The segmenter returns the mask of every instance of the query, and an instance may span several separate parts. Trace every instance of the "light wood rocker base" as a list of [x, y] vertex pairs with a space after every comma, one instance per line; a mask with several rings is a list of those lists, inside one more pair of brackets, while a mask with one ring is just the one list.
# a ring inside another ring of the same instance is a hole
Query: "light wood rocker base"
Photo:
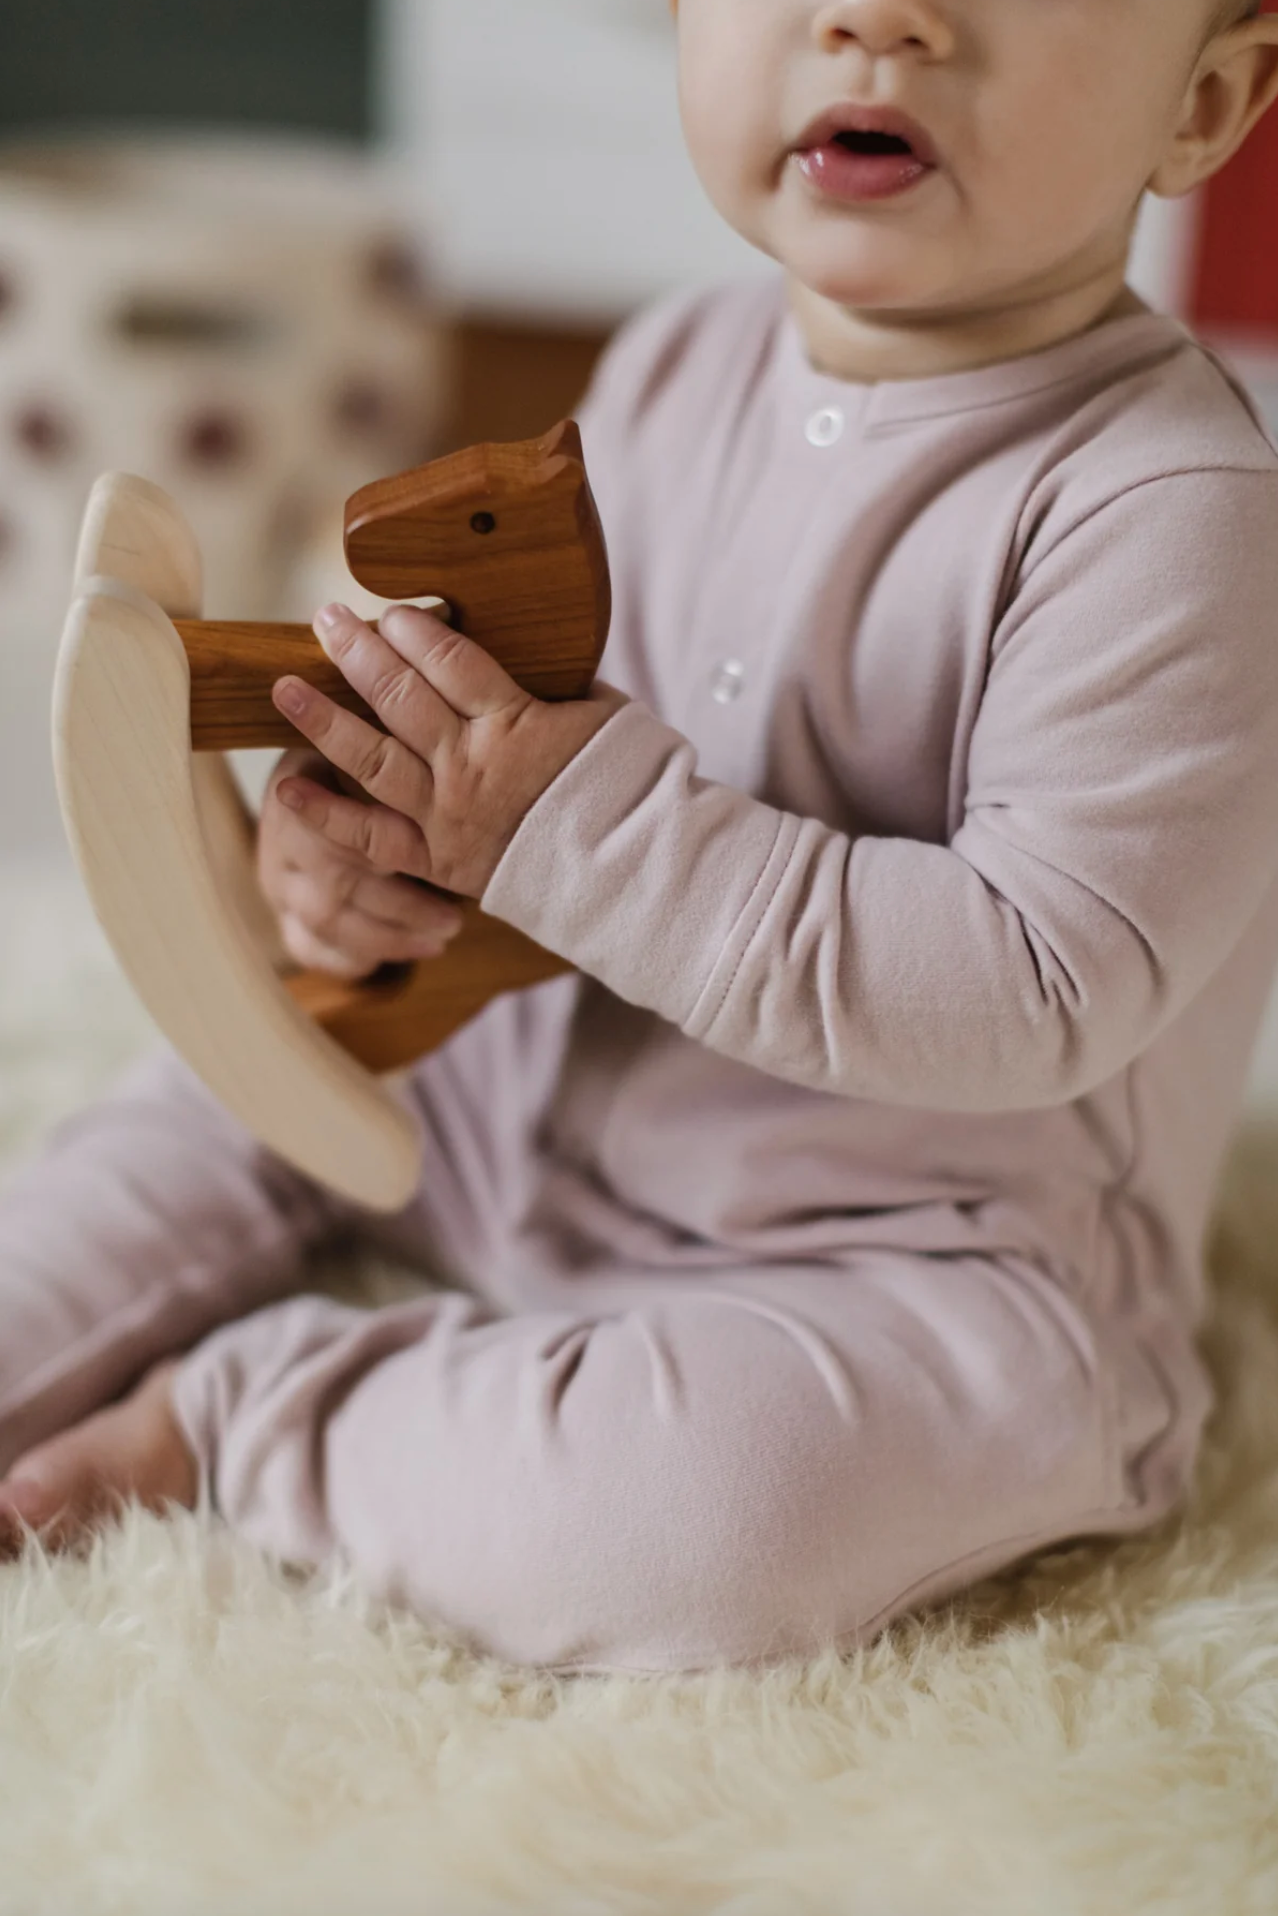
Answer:
[[[569, 969], [562, 960], [469, 905], [464, 928], [443, 958], [357, 984], [288, 969], [254, 873], [254, 826], [224, 759], [207, 747], [286, 742], [291, 736], [270, 704], [270, 687], [282, 671], [298, 670], [327, 689], [334, 672], [307, 627], [205, 627], [200, 624], [201, 568], [197, 546], [175, 502], [144, 479], [109, 473], [93, 489], [77, 559], [76, 594], [63, 634], [54, 695], [54, 759], [65, 823], [92, 903], [124, 970], [160, 1028], [217, 1098], [271, 1150], [358, 1206], [391, 1213], [409, 1203], [421, 1173], [418, 1126], [405, 1100], [375, 1074], [392, 1072], [436, 1047], [500, 992], [536, 983]], [[559, 678], [583, 692], [594, 667], [585, 674], [559, 663]]]

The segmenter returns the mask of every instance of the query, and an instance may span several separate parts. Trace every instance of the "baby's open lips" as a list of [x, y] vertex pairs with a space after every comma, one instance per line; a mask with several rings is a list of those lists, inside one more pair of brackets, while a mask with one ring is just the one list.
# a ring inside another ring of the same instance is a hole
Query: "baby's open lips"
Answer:
[[908, 141], [898, 136], [871, 132], [844, 132], [836, 135], [834, 143], [848, 151], [868, 156], [899, 155], [914, 157], [913, 150]]
[[939, 152], [924, 128], [908, 116], [894, 109], [858, 107], [849, 103], [831, 109], [811, 124], [796, 143], [795, 150], [800, 156], [831, 145], [862, 157], [912, 159], [922, 166], [930, 168], [939, 165]]

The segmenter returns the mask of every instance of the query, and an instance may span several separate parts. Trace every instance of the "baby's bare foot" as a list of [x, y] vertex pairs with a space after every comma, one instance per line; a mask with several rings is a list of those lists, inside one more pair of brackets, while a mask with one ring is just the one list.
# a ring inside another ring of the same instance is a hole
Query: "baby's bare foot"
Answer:
[[160, 1511], [170, 1502], [193, 1508], [198, 1494], [198, 1471], [172, 1409], [172, 1381], [176, 1366], [171, 1360], [154, 1368], [131, 1395], [24, 1455], [0, 1484], [0, 1550], [11, 1552], [21, 1546], [22, 1522], [39, 1532], [47, 1548], [63, 1549], [87, 1531], [117, 1514], [125, 1501], [134, 1497], [150, 1510]]

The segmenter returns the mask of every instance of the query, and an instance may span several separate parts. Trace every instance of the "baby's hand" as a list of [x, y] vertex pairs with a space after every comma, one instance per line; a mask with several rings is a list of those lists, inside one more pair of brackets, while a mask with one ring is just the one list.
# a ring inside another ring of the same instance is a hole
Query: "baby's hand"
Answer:
[[383, 733], [295, 677], [282, 678], [274, 687], [273, 700], [302, 734], [375, 802], [365, 806], [310, 786], [301, 807], [306, 820], [335, 844], [353, 844], [384, 868], [413, 874], [452, 892], [479, 899], [527, 812], [624, 702], [622, 695], [598, 683], [586, 699], [546, 704], [521, 688], [490, 654], [419, 608], [392, 606], [373, 628], [344, 606], [331, 606], [317, 616], [315, 628], [328, 655], [387, 727]]
[[[401, 874], [421, 862], [407, 821], [395, 865], [376, 864], [352, 842], [335, 843], [322, 829], [323, 808], [313, 801], [343, 789], [336, 771], [318, 752], [303, 749], [287, 752], [274, 771], [263, 803], [258, 835], [258, 876], [266, 899], [276, 913], [287, 952], [298, 964], [352, 980], [367, 976], [383, 964], [438, 957], [463, 924], [457, 905]], [[301, 797], [304, 811], [287, 801]]]

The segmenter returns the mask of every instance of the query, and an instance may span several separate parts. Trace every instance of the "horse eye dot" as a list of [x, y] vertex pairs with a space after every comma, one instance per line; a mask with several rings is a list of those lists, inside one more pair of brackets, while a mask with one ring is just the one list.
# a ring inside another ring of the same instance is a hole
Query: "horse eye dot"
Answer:
[[488, 535], [495, 531], [497, 523], [493, 514], [482, 510], [473, 515], [470, 521], [472, 530], [481, 535]]

